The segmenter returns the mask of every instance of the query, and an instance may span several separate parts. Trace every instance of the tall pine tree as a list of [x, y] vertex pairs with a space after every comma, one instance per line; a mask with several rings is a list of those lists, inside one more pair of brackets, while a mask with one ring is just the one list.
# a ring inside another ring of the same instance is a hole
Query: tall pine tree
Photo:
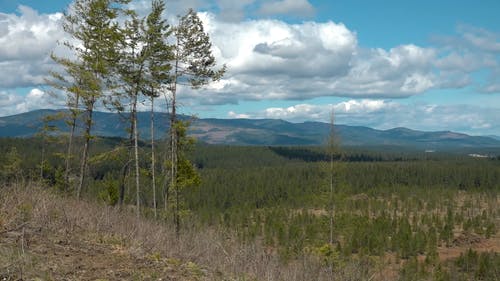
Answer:
[[[122, 11], [121, 6], [131, 0], [76, 0], [65, 15], [63, 25], [64, 29], [71, 37], [71, 41], [64, 44], [73, 52], [74, 60], [66, 59], [56, 59], [55, 61], [62, 65], [66, 72], [72, 77], [73, 81], [67, 89], [73, 96], [74, 101], [69, 101], [70, 109], [76, 109], [81, 105], [84, 112], [84, 145], [81, 159], [78, 185], [76, 189], [76, 195], [79, 199], [84, 185], [90, 142], [92, 138], [91, 133], [94, 109], [104, 95], [112, 86], [113, 66], [116, 62], [118, 57], [118, 43], [120, 39], [120, 35], [117, 18]], [[60, 82], [64, 83], [64, 80], [56, 79]], [[62, 77], [66, 74], [62, 74], [58, 77]], [[71, 88], [73, 86], [78, 88]]]
[[178, 124], [177, 115], [177, 91], [179, 85], [185, 85], [197, 89], [210, 82], [219, 80], [225, 72], [225, 65], [220, 69], [216, 69], [216, 63], [215, 58], [212, 53], [212, 46], [209, 36], [204, 30], [203, 24], [194, 10], [190, 9], [187, 14], [180, 18], [177, 26], [174, 31], [175, 39], [172, 78], [170, 85], [171, 96], [170, 133], [170, 156], [170, 175], [171, 179], [169, 189], [174, 192], [175, 207], [174, 210], [174, 222], [176, 226], [176, 233], [179, 234], [180, 227], [179, 206], [179, 187], [177, 184], [178, 180], [179, 160], [179, 133], [177, 129], [184, 126], [183, 124]]

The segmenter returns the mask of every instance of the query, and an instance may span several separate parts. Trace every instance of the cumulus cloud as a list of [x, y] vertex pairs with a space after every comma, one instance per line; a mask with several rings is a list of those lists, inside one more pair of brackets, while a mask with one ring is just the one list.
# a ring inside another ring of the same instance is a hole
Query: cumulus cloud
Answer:
[[18, 8], [20, 15], [0, 13], [0, 22], [2, 27], [0, 31], [0, 60], [31, 60], [47, 54], [54, 48], [55, 42], [54, 38], [61, 38], [62, 34], [59, 22], [63, 15], [59, 13], [48, 15], [40, 15], [34, 10], [26, 6], [21, 6]]
[[[8, 111], [11, 106], [12, 108], [12, 105], [17, 104], [22, 100], [20, 96], [10, 93], [1, 91], [0, 94], [0, 109], [2, 109], [2, 112]], [[8, 113], [4, 113], [5, 115], [9, 115]]]
[[238, 114], [233, 111], [229, 111], [228, 113], [228, 117], [238, 119], [246, 119], [250, 118], [250, 115], [248, 114]]
[[[358, 45], [357, 34], [341, 23], [330, 22], [306, 22], [298, 24], [290, 24], [279, 20], [257, 19], [234, 23], [222, 19], [222, 11], [240, 11], [247, 5], [260, 4], [264, 6], [283, 2], [284, 7], [307, 3], [307, 1], [278, 1], [262, 3], [256, 0], [235, 1], [217, 0], [221, 13], [217, 15], [207, 12], [199, 13], [214, 44], [213, 50], [219, 62], [228, 64], [228, 73], [218, 88], [207, 88], [210, 98], [202, 99], [201, 104], [213, 104], [236, 103], [240, 100], [289, 99], [303, 100], [323, 96], [399, 98], [415, 95], [435, 88], [459, 88], [475, 83], [470, 74], [486, 67], [496, 74], [499, 70], [497, 49], [498, 39], [496, 34], [484, 30], [467, 27], [459, 27], [460, 36], [456, 38], [442, 38], [440, 47], [422, 47], [411, 44], [396, 46], [388, 50], [377, 48], [364, 48]], [[3, 78], [0, 82], [0, 88], [43, 85], [43, 78], [53, 66], [47, 56], [56, 46], [56, 40], [65, 36], [60, 27], [61, 13], [41, 15], [27, 7], [19, 6], [20, 15], [10, 14], [0, 14], [0, 21], [4, 23], [0, 29], [0, 62]], [[210, 7], [209, 1], [193, 0], [188, 3], [181, 1], [170, 2], [169, 11], [179, 11], [190, 5], [197, 7]], [[491, 74], [490, 81], [481, 86], [484, 92], [497, 92], [499, 85], [496, 76]], [[132, 8], [147, 11], [150, 1], [139, 0], [131, 2]], [[200, 100], [200, 93], [185, 89], [185, 98]], [[458, 49], [451, 46], [451, 40], [460, 41]]]
[[0, 91], [0, 116], [5, 116], [17, 114], [34, 110], [39, 109], [54, 109], [61, 108], [64, 104], [64, 100], [57, 97], [41, 89], [37, 88], [32, 88], [27, 94], [21, 95], [17, 93], [5, 91]]
[[[255, 118], [275, 118], [296, 121], [312, 120], [321, 121], [327, 121], [332, 110], [334, 111], [336, 116], [346, 117], [361, 116], [365, 117], [368, 114], [377, 114], [386, 113], [399, 109], [399, 104], [390, 101], [369, 99], [362, 99], [360, 100], [350, 100], [334, 104], [316, 105], [318, 104], [299, 104], [292, 106], [283, 108], [279, 107], [272, 107], [256, 113], [246, 113], [246, 115]], [[236, 113], [232, 112], [234, 116]]]
[[40, 15], [34, 10], [26, 6], [21, 5], [18, 9], [20, 15], [0, 13], [0, 75], [3, 77], [0, 80], [0, 87], [6, 88], [13, 87], [19, 87], [39, 85], [44, 83], [44, 78], [49, 70], [52, 66], [49, 57], [50, 52], [54, 50], [57, 45], [57, 40], [64, 38], [64, 33], [60, 25], [62, 14], [58, 13], [47, 15]]
[[[316, 97], [339, 96], [356, 99], [361, 98], [381, 99], [392, 98], [402, 98], [420, 94], [433, 89], [452, 89], [472, 86], [483, 92], [500, 93], [499, 35], [486, 30], [464, 26], [459, 26], [456, 36], [436, 38], [433, 47], [423, 47], [412, 44], [400, 45], [387, 49], [362, 47], [358, 43], [357, 34], [342, 23], [313, 21], [292, 24], [279, 20], [248, 18], [244, 21], [232, 22], [241, 19], [250, 7], [278, 14], [277, 2], [281, 9], [311, 5], [306, 1], [281, 0], [277, 1], [245, 0], [241, 1], [177, 0], [169, 2], [167, 18], [173, 18], [188, 7], [215, 10], [219, 13], [199, 12], [213, 43], [213, 50], [219, 65], [227, 64], [228, 72], [222, 80], [201, 90], [193, 91], [188, 88], [180, 88], [179, 96], [182, 103], [188, 106], [235, 104], [243, 100], [255, 101], [266, 100], [295, 100], [304, 101], [303, 106], [291, 109], [314, 118], [322, 116], [317, 107], [310, 107], [304, 102]], [[20, 6], [18, 14], [0, 14], [0, 88], [39, 87], [49, 71], [55, 67], [47, 55], [57, 46], [56, 41], [64, 39], [65, 35], [60, 26], [61, 13], [41, 14], [27, 7]], [[136, 0], [131, 5], [145, 14], [150, 7], [150, 1]], [[368, 110], [368, 103], [357, 101], [344, 104], [345, 108]], [[270, 109], [269, 114], [286, 117], [291, 114], [288, 108]], [[487, 72], [487, 77], [478, 82], [476, 74]], [[382, 108], [391, 105], [384, 102]], [[12, 99], [4, 99], [16, 104]]]
[[267, 1], [262, 4], [258, 12], [264, 15], [286, 15], [291, 16], [289, 15], [304, 17], [311, 17], [314, 13], [314, 7], [306, 0], [281, 0], [277, 1]]
[[[446, 39], [432, 47], [425, 47], [409, 44], [396, 46], [387, 50], [379, 48], [366, 48], [358, 45], [357, 34], [341, 23], [329, 22], [306, 22], [298, 24], [290, 24], [279, 20], [257, 19], [236, 23], [221, 22], [216, 15], [206, 12], [200, 13], [214, 44], [214, 50], [218, 61], [228, 65], [228, 72], [223, 83], [224, 87], [206, 89], [202, 96], [210, 99], [204, 99], [197, 93], [186, 90], [185, 98], [199, 100], [201, 104], [234, 103], [240, 100], [306, 100], [317, 97], [336, 96], [363, 98], [405, 98], [436, 89], [457, 89], [471, 86], [481, 92], [497, 92], [500, 87], [496, 73], [500, 73], [499, 56], [496, 50], [497, 35], [484, 30], [460, 28], [456, 37]], [[488, 79], [475, 74], [486, 71], [492, 73]], [[460, 44], [451, 44], [451, 39], [460, 41]]]
[[[347, 28], [344, 24], [331, 22], [306, 22], [298, 24], [290, 24], [277, 20], [249, 20], [238, 23], [220, 22], [213, 13], [199, 13], [214, 44], [214, 52], [219, 62], [228, 64], [228, 72], [223, 81], [224, 86], [217, 89], [206, 89], [211, 94], [203, 93], [203, 97], [211, 96], [210, 100], [199, 99], [202, 104], [233, 103], [237, 100], [259, 100], [286, 99], [305, 100], [322, 96], [372, 97], [393, 97], [398, 98], [411, 96], [432, 89], [446, 86], [446, 82], [456, 77], [451, 74], [445, 76], [436, 71], [435, 61], [439, 57], [438, 51], [432, 48], [425, 48], [410, 44], [397, 46], [389, 50], [364, 48], [358, 45], [357, 34]], [[187, 91], [185, 97], [195, 99], [200, 98], [199, 93]]]

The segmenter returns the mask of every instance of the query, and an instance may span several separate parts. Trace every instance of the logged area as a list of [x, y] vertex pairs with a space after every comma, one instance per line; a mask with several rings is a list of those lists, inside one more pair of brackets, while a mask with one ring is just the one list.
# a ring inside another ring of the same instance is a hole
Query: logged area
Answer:
[[[116, 151], [119, 139], [98, 139], [91, 154], [92, 168], [82, 200], [77, 200], [61, 183], [57, 156], [47, 157], [41, 179], [36, 154], [38, 139], [14, 140], [4, 139], [0, 148], [12, 157], [2, 161], [3, 168], [17, 163], [11, 174], [3, 173], [1, 178], [5, 184], [0, 191], [0, 270], [3, 280], [38, 279], [46, 280], [342, 280], [498, 280], [500, 264], [500, 197], [500, 160], [495, 158], [477, 159], [457, 154], [430, 155], [424, 153], [346, 149], [335, 154], [331, 162], [321, 147], [242, 147], [197, 145], [187, 156], [199, 174], [199, 183], [182, 186], [177, 199], [163, 197], [165, 185], [157, 182], [157, 202], [153, 205], [150, 177], [146, 170], [141, 176], [140, 217], [136, 217], [136, 190], [125, 185], [123, 204], [119, 199], [121, 175], [119, 158], [109, 159], [108, 151]], [[174, 207], [179, 211], [178, 230]], [[140, 153], [148, 155], [148, 148], [143, 146]], [[125, 175], [125, 183], [133, 179], [132, 175]]]

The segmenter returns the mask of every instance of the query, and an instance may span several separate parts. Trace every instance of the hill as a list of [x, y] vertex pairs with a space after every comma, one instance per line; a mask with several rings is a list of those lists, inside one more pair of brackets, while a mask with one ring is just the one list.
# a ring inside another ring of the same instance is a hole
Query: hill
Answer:
[[156, 220], [142, 216], [138, 218], [127, 208], [112, 207], [89, 201], [80, 201], [57, 194], [50, 189], [37, 183], [29, 183], [25, 185], [0, 186], [0, 270], [0, 280], [135, 280], [175, 280], [179, 281], [226, 280], [265, 280], [298, 280], [345, 280], [345, 276], [355, 276], [358, 281], [366, 277], [356, 271], [359, 265], [354, 262], [345, 264], [343, 269], [336, 272], [339, 277], [332, 279], [319, 261], [309, 256], [303, 258], [300, 264], [284, 264], [276, 253], [256, 242], [242, 243], [234, 232], [223, 227], [193, 226], [184, 228], [181, 235], [177, 237], [171, 224], [166, 220]]
[[[272, 119], [194, 119], [191, 128], [191, 134], [203, 142], [213, 144], [244, 145], [320, 145], [325, 143], [330, 127], [329, 123], [313, 122], [293, 123], [282, 120]], [[429, 132], [413, 130], [406, 128], [397, 128], [386, 130], [379, 130], [367, 127], [342, 125], [335, 125], [335, 130], [342, 145], [347, 146], [371, 146], [404, 147], [422, 150], [443, 150], [471, 148], [500, 148], [500, 140], [490, 137], [475, 136], [449, 131]], [[11, 116], [0, 117], [0, 137], [31, 137], [42, 127], [41, 117], [58, 112], [54, 110], [38, 110]], [[122, 114], [99, 112], [95, 112], [93, 134], [100, 136], [113, 137], [126, 137], [127, 119], [129, 114]], [[138, 112], [138, 126], [141, 138], [150, 139], [149, 127], [150, 116], [148, 112]], [[164, 137], [168, 129], [169, 116], [165, 113], [156, 113], [155, 118], [157, 138]], [[62, 130], [67, 130], [63, 120], [53, 123]], [[186, 116], [180, 116], [185, 119], [191, 118]]]

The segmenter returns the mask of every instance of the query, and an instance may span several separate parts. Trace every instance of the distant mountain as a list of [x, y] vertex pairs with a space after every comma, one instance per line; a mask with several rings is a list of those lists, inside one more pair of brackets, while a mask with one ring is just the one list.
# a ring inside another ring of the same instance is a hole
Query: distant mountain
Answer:
[[[190, 133], [201, 141], [213, 144], [246, 145], [320, 145], [325, 143], [330, 127], [328, 123], [315, 122], [293, 123], [281, 120], [271, 119], [217, 119], [210, 118], [193, 120]], [[339, 138], [341, 144], [347, 146], [391, 146], [430, 150], [444, 150], [464, 148], [500, 148], [500, 140], [490, 137], [471, 136], [464, 134], [447, 131], [435, 132], [418, 131], [405, 128], [396, 128], [388, 130], [378, 130], [366, 127], [341, 125], [335, 125], [335, 131]], [[59, 112], [52, 110], [38, 110], [12, 116], [0, 117], [0, 137], [26, 137], [33, 136], [42, 126], [41, 117]], [[100, 136], [117, 137], [126, 137], [127, 122], [128, 114], [121, 115], [114, 113], [95, 112], [93, 134]], [[150, 139], [150, 113], [141, 111], [138, 115], [138, 125], [140, 136], [144, 139]], [[168, 127], [169, 115], [164, 113], [155, 113], [156, 138], [164, 137]], [[67, 127], [63, 121], [57, 121], [53, 124], [67, 132]], [[189, 118], [184, 115], [180, 118]]]

